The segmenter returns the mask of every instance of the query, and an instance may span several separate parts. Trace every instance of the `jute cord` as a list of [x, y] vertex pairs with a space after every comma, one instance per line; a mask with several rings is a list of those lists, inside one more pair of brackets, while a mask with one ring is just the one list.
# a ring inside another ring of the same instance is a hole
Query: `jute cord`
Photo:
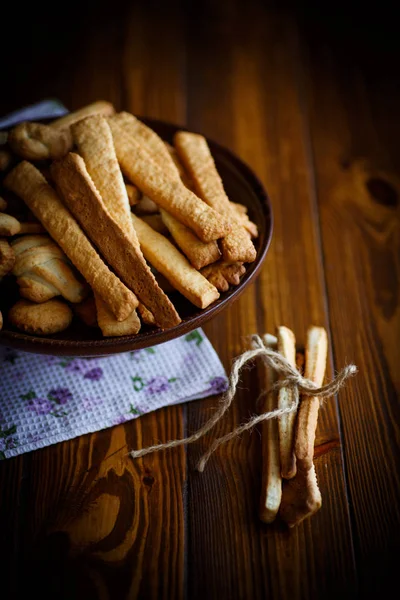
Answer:
[[282, 355], [265, 345], [259, 335], [252, 335], [252, 349], [244, 352], [234, 360], [229, 380], [229, 386], [227, 390], [221, 397], [216, 410], [212, 416], [197, 432], [185, 438], [170, 441], [130, 452], [131, 458], [139, 458], [151, 453], [193, 443], [208, 433], [220, 420], [229, 408], [235, 395], [243, 367], [258, 357], [262, 357], [266, 365], [281, 377], [270, 389], [263, 392], [262, 396], [269, 394], [283, 387], [290, 388], [297, 388], [299, 393], [294, 395], [297, 399], [292, 405], [286, 408], [269, 411], [252, 417], [246, 422], [227, 434], [215, 440], [202, 456], [196, 466], [197, 471], [202, 472], [209, 458], [220, 445], [236, 437], [245, 431], [250, 430], [260, 422], [280, 417], [289, 413], [296, 412], [298, 408], [300, 395], [317, 397], [321, 400], [336, 395], [347, 379], [357, 373], [356, 365], [350, 364], [343, 368], [332, 381], [320, 387], [316, 386], [312, 381], [302, 376], [300, 372], [289, 363]]

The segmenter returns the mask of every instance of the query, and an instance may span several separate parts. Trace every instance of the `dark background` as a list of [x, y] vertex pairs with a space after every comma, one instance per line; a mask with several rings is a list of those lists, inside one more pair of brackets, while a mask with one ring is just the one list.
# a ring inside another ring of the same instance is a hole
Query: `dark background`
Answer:
[[[124, 44], [124, 31], [127, 24], [126, 16], [133, 6], [142, 6], [155, 22], [169, 28], [171, 16], [170, 2], [161, 0], [135, 1], [124, 0], [79, 2], [75, 0], [64, 5], [51, 3], [27, 3], [23, 6], [15, 2], [1, 8], [2, 33], [0, 37], [2, 86], [0, 105], [2, 112], [13, 110], [25, 103], [39, 100], [45, 96], [53, 96], [55, 91], [61, 92], [62, 100], [68, 103], [68, 88], [74, 80], [74, 72], [91, 39], [91, 31], [103, 35], [103, 53], [99, 53], [97, 69], [101, 69], [104, 58], [108, 51], [115, 51], [115, 44]], [[378, 2], [369, 8], [365, 3], [335, 2], [254, 2], [232, 2], [232, 24], [227, 18], [224, 29], [226, 34], [235, 20], [239, 19], [244, 33], [254, 27], [254, 13], [252, 4], [263, 5], [267, 11], [285, 13], [290, 17], [295, 17], [302, 33], [310, 43], [313, 52], [320, 52], [327, 47], [331, 48], [349, 73], [356, 67], [366, 74], [367, 84], [388, 86], [384, 93], [394, 96], [399, 93], [399, 74], [400, 40], [397, 21], [390, 2]], [[219, 15], [218, 0], [205, 7], [205, 2], [183, 0], [177, 3], [182, 17], [180, 25], [184, 36], [196, 33], [199, 44], [207, 44], [208, 27]], [[114, 35], [109, 40], [109, 33], [121, 31], [120, 38]], [[151, 32], [148, 40], [150, 52], [153, 43]], [[123, 84], [121, 80], [121, 104], [124, 100]]]

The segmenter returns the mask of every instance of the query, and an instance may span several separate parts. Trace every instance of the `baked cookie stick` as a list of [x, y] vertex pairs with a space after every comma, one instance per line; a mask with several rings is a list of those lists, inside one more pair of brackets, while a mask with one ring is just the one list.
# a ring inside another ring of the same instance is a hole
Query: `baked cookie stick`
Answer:
[[156, 324], [154, 317], [154, 316], [143, 304], [139, 303], [138, 308], [137, 310], [142, 320], [145, 324], [154, 325]]
[[176, 152], [175, 148], [166, 142], [152, 129], [146, 126], [145, 124], [130, 113], [124, 112], [120, 112], [116, 117], [119, 123], [129, 135], [142, 144], [143, 146], [152, 157], [154, 161], [168, 173], [169, 177], [181, 179], [185, 186], [193, 191], [193, 187], [189, 177], [182, 165]]
[[[130, 216], [130, 206], [126, 188], [116, 156], [111, 131], [106, 119], [100, 115], [93, 115], [79, 121], [71, 126], [72, 135], [79, 152], [83, 158], [88, 172], [111, 216], [118, 224], [133, 244], [139, 249], [139, 243]], [[96, 305], [98, 313], [97, 321], [104, 335], [126, 335], [136, 333], [140, 330], [140, 322], [136, 312], [122, 322], [116, 321], [112, 313], [99, 297], [95, 294]]]
[[194, 269], [186, 259], [167, 238], [153, 230], [152, 228], [132, 213], [132, 218], [139, 240], [142, 250], [147, 260], [163, 275], [167, 278], [175, 289], [176, 289], [190, 301], [199, 308], [205, 308], [219, 297], [218, 290], [204, 277], [195, 269]]
[[96, 101], [62, 117], [52, 122], [50, 127], [60, 130], [68, 128], [73, 124], [86, 117], [97, 114], [100, 114], [104, 116], [111, 116], [115, 111], [114, 106], [110, 102], [104, 101]]
[[171, 327], [179, 323], [180, 319], [172, 303], [158, 285], [137, 244], [133, 244], [131, 240], [112, 217], [88, 173], [83, 158], [71, 152], [64, 158], [53, 163], [51, 167], [52, 175], [67, 205], [105, 258], [129, 288], [133, 290], [141, 302], [153, 313], [158, 325], [164, 328]]
[[185, 187], [180, 178], [173, 178], [153, 160], [151, 155], [146, 151], [145, 147], [129, 135], [119, 121], [119, 115], [114, 115], [109, 121], [113, 136], [117, 157], [123, 172], [142, 192], [193, 230], [202, 241], [209, 242], [225, 236], [231, 229], [230, 221], [216, 212]]
[[[320, 401], [318, 397], [303, 396], [298, 412], [295, 445], [295, 452], [298, 465], [305, 469], [311, 469], [313, 463], [315, 436], [319, 410]], [[305, 372], [304, 377], [313, 381], [319, 388], [323, 383], [325, 374], [327, 355], [327, 336], [325, 328], [313, 326], [309, 328], [307, 335], [305, 366]]]
[[135, 309], [124, 321], [117, 321], [108, 307], [98, 295], [95, 295], [95, 299], [97, 315], [97, 323], [105, 337], [129, 335], [135, 334], [139, 332], [141, 325], [139, 318]]
[[176, 243], [194, 267], [198, 270], [216, 261], [220, 258], [221, 254], [219, 250], [217, 242], [214, 241], [206, 243], [201, 241], [190, 229], [165, 210], [161, 209], [160, 211], [162, 219]]
[[227, 291], [231, 285], [235, 286], [239, 284], [241, 276], [245, 273], [246, 269], [242, 263], [229, 263], [222, 261], [218, 261], [201, 269], [201, 273], [220, 291]]
[[249, 234], [253, 238], [258, 238], [258, 230], [257, 225], [250, 220], [247, 214], [247, 207], [241, 204], [232, 202], [229, 203], [234, 210], [236, 214], [237, 219], [244, 228]]
[[[281, 471], [282, 477], [286, 479], [290, 479], [296, 475], [296, 457], [294, 451], [294, 440], [296, 412], [292, 412], [279, 417], [279, 443], [280, 449]], [[296, 368], [296, 350], [294, 333], [287, 327], [281, 326], [277, 328], [278, 352], [290, 363], [292, 367]], [[298, 402], [298, 397], [299, 393], [297, 387], [284, 387], [279, 390], [278, 399], [278, 405], [279, 409], [286, 409]]]
[[314, 464], [313, 463], [310, 469], [305, 470], [300, 466], [294, 478], [283, 482], [283, 486], [281, 504], [279, 511], [280, 517], [287, 523], [289, 527], [293, 527], [299, 524], [305, 519], [316, 513], [322, 507], [322, 497], [318, 485]]
[[79, 121], [71, 127], [74, 140], [80, 155], [83, 157], [87, 171], [96, 187], [107, 209], [118, 224], [126, 233], [133, 243], [138, 244], [137, 237], [130, 216], [130, 205], [126, 188], [115, 152], [111, 131], [106, 119], [100, 115], [94, 115]]
[[[319, 407], [319, 398], [304, 396], [302, 400], [298, 411], [294, 445], [297, 464], [297, 471], [295, 477], [284, 482], [280, 514], [290, 527], [297, 525], [306, 518], [312, 515], [319, 510], [322, 504], [322, 499], [318, 484], [313, 460], [315, 436]], [[320, 327], [312, 327], [308, 329], [306, 349], [305, 376], [319, 386], [322, 385], [325, 373], [327, 354], [327, 335], [325, 329]]]
[[154, 130], [148, 127], [131, 113], [121, 112], [111, 118], [112, 121], [118, 122], [119, 126], [123, 128], [127, 135], [141, 144], [157, 163], [163, 168], [170, 178], [180, 179], [180, 173], [171, 153], [165, 143]]
[[209, 149], [206, 139], [200, 135], [181, 131], [174, 135], [174, 143], [179, 156], [193, 181], [198, 196], [217, 211], [220, 215], [232, 221], [232, 230], [221, 242], [222, 253], [224, 260], [231, 262], [253, 262], [256, 257], [256, 251], [249, 234], [242, 226], [225, 192], [222, 181], [215, 166], [214, 160]]
[[[278, 424], [276, 419], [272, 419], [261, 422], [262, 465], [262, 477], [259, 514], [261, 520], [266, 523], [274, 522], [280, 506], [282, 491], [282, 482], [279, 449]], [[269, 390], [275, 382], [274, 372], [265, 363], [260, 380], [261, 378], [262, 389]], [[265, 396], [261, 408], [261, 413], [268, 412], [276, 409], [277, 401], [277, 394], [275, 391]], [[274, 345], [269, 343], [268, 346], [271, 347]]]
[[137, 297], [109, 270], [76, 221], [65, 207], [58, 195], [48, 183], [40, 172], [30, 163], [23, 161], [16, 166], [8, 175], [4, 182], [5, 186], [23, 199], [35, 216], [59, 245], [88, 283], [107, 303], [118, 320], [124, 320], [138, 304]]

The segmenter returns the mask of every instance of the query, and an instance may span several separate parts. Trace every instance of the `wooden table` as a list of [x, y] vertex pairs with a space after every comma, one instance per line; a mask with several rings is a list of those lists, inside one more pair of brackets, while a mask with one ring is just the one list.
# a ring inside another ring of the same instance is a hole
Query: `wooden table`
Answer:
[[[399, 49], [389, 19], [386, 25], [375, 15], [365, 15], [361, 24], [345, 11], [324, 17], [307, 10], [276, 10], [258, 1], [201, 2], [196, 7], [173, 0], [164, 6], [152, 0], [142, 4], [126, 2], [66, 7], [62, 22], [35, 5], [19, 29], [19, 44], [9, 47], [1, 104], [1, 113], [48, 96], [59, 97], [71, 110], [102, 97], [122, 109], [188, 126], [231, 148], [255, 170], [271, 195], [275, 219], [274, 238], [260, 277], [232, 307], [204, 327], [228, 371], [250, 333], [272, 331], [279, 323], [292, 327], [301, 345], [309, 324], [325, 325], [330, 338], [329, 375], [352, 360], [360, 374], [320, 411], [315, 452], [316, 469], [323, 500], [322, 510], [294, 530], [260, 524], [257, 513], [261, 474], [259, 433], [246, 434], [217, 450], [203, 474], [195, 473], [194, 464], [212, 437], [189, 446], [134, 461], [125, 457], [126, 448], [187, 435], [206, 421], [216, 404], [217, 397], [165, 409], [120, 426], [5, 461], [0, 465], [2, 598], [15, 598], [23, 588], [47, 598], [123, 599], [127, 598], [288, 599], [377, 597], [396, 578], [400, 536], [399, 403], [399, 297], [400, 91], [398, 71]], [[220, 436], [253, 414], [259, 389], [255, 370], [246, 371], [233, 408], [213, 434]]]

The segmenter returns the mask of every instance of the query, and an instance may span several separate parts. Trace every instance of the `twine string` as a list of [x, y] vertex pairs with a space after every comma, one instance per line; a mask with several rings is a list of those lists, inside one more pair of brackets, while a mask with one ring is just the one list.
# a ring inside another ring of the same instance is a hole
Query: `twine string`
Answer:
[[262, 395], [266, 395], [285, 387], [297, 387], [299, 393], [296, 400], [291, 406], [281, 409], [277, 409], [253, 416], [245, 423], [237, 427], [232, 431], [214, 441], [200, 459], [196, 466], [197, 471], [202, 472], [209, 458], [220, 445], [234, 438], [263, 421], [280, 417], [286, 414], [297, 411], [300, 395], [317, 397], [321, 400], [335, 395], [344, 384], [347, 379], [357, 373], [357, 367], [352, 364], [348, 365], [341, 370], [332, 381], [322, 386], [318, 386], [308, 379], [304, 377], [282, 355], [265, 345], [259, 335], [252, 335], [252, 349], [246, 351], [234, 360], [230, 376], [228, 389], [220, 398], [217, 409], [208, 421], [196, 432], [190, 436], [136, 450], [130, 451], [130, 456], [135, 459], [154, 452], [193, 443], [208, 433], [221, 419], [229, 408], [236, 393], [241, 371], [245, 366], [258, 357], [262, 357], [267, 366], [273, 370], [280, 378], [270, 389], [265, 391]]

